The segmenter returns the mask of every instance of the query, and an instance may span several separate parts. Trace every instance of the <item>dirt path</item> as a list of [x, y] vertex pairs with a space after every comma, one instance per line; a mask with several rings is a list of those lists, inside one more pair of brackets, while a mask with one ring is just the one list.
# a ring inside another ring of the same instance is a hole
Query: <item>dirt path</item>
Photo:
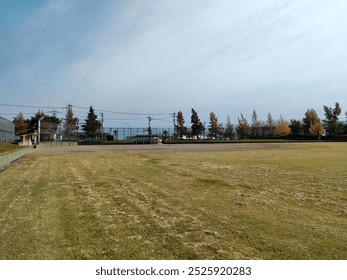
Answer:
[[229, 151], [252, 150], [258, 150], [277, 149], [285, 147], [285, 144], [262, 143], [235, 143], [231, 144], [168, 144], [146, 145], [94, 145], [78, 146], [56, 147], [40, 147], [32, 151], [36, 154], [55, 154], [78, 153], [105, 153], [128, 152], [181, 152], [204, 151]]

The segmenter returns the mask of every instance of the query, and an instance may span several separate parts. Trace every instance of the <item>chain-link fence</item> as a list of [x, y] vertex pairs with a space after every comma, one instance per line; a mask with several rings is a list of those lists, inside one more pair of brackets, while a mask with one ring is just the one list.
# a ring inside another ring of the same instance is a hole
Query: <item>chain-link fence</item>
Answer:
[[81, 128], [81, 126], [75, 126], [74, 129], [67, 129], [63, 122], [57, 123], [50, 122], [46, 122], [42, 121], [40, 124], [40, 142], [58, 142], [73, 141], [86, 142], [91, 140], [94, 141], [99, 141], [103, 140], [107, 141], [116, 141], [145, 142], [145, 137], [152, 136], [159, 139], [174, 139], [174, 128], [151, 128], [149, 133], [148, 128], [120, 127], [105, 127], [101, 129], [92, 135], [87, 135]]

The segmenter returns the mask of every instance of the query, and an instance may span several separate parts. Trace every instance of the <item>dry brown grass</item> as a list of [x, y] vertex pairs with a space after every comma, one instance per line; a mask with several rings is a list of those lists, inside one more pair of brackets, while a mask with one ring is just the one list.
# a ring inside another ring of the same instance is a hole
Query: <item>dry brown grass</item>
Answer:
[[347, 144], [290, 144], [272, 149], [257, 149], [238, 151], [201, 151], [187, 150], [183, 152], [143, 151], [115, 153], [77, 152], [69, 154], [52, 154], [34, 153], [0, 174], [0, 258], [5, 259], [347, 259], [347, 252], [347, 183], [345, 175], [347, 170]]

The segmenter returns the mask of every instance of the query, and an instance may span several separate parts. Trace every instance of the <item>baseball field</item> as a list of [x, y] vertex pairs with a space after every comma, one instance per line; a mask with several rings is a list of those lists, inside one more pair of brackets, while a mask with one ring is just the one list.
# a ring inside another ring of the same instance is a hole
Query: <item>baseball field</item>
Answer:
[[36, 149], [0, 173], [0, 259], [211, 259], [347, 259], [347, 143], [262, 143], [243, 144], [107, 146], [49, 147]]

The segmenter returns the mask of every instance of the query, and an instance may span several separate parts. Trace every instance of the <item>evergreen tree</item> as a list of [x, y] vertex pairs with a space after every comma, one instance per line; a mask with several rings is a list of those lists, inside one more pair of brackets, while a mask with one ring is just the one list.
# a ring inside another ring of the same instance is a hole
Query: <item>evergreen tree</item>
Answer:
[[232, 139], [234, 135], [234, 127], [232, 123], [231, 122], [229, 115], [227, 117], [227, 121], [225, 129], [224, 134], [227, 139]]
[[332, 136], [335, 137], [340, 124], [339, 125], [338, 119], [339, 121], [339, 116], [341, 113], [341, 108], [338, 102], [335, 103], [335, 108], [332, 108], [324, 105], [323, 108], [324, 108], [324, 112], [326, 119], [324, 121], [327, 131], [331, 137]]
[[184, 136], [186, 136], [188, 131], [186, 125], [185, 127], [185, 122], [183, 114], [180, 110], [177, 114], [176, 119], [177, 123], [175, 128], [176, 130], [176, 132], [179, 138], [180, 139], [182, 140]]
[[38, 112], [29, 120], [30, 119], [26, 120], [26, 121], [28, 129], [28, 132], [33, 132], [38, 130], [38, 120], [45, 116], [45, 115], [42, 110], [38, 110]]
[[27, 133], [27, 125], [24, 117], [22, 112], [21, 112], [15, 117], [14, 118], [13, 122], [15, 125], [15, 133], [18, 134], [23, 134]]
[[54, 140], [57, 134], [59, 125], [61, 121], [61, 120], [54, 115], [53, 116], [45, 115], [44, 114], [43, 120], [42, 118], [40, 125], [41, 123], [41, 141], [49, 141]]
[[296, 139], [300, 136], [299, 135], [302, 131], [302, 124], [300, 120], [292, 119], [290, 120], [291, 124], [289, 126], [291, 130], [291, 134], [294, 139]]
[[85, 122], [82, 126], [82, 130], [84, 131], [88, 138], [94, 139], [94, 138], [97, 134], [99, 131], [101, 127], [101, 125], [100, 121], [97, 120], [97, 115], [96, 115], [92, 106], [90, 106], [89, 112], [87, 118], [86, 120], [85, 118]]
[[64, 133], [68, 135], [69, 139], [69, 141], [71, 140], [71, 136], [75, 131], [77, 127], [78, 119], [79, 118], [75, 118], [73, 113], [72, 106], [73, 105], [68, 105], [65, 117], [64, 128]]
[[197, 139], [200, 139], [200, 135], [204, 132], [205, 128], [200, 119], [196, 111], [192, 108], [191, 123], [191, 131], [192, 135], [197, 137]]

